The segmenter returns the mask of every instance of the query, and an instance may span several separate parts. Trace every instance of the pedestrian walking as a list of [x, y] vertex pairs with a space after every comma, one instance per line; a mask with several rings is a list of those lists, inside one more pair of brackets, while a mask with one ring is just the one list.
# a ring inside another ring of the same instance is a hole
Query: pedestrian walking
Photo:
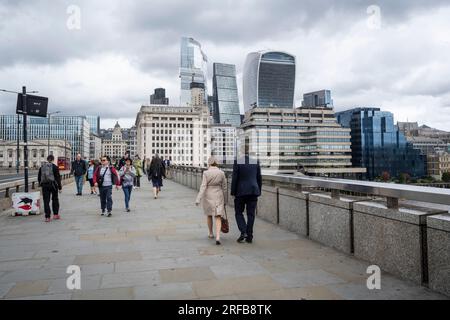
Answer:
[[133, 188], [133, 184], [136, 176], [136, 170], [132, 164], [132, 160], [128, 158], [128, 160], [127, 158], [125, 164], [120, 170], [119, 175], [121, 179], [122, 190], [123, 190], [125, 198], [125, 208], [127, 212], [130, 212], [129, 205]]
[[119, 170], [124, 166], [125, 166], [125, 163], [127, 159], [131, 159], [130, 158], [129, 152], [126, 152], [123, 157], [119, 160], [117, 164], [116, 169]]
[[[47, 158], [47, 163], [43, 164], [39, 170], [38, 175], [38, 182], [42, 189], [44, 206], [45, 216], [45, 222], [51, 222], [51, 214], [53, 209], [53, 218], [56, 220], [60, 219], [59, 209], [59, 203], [58, 192], [61, 192], [62, 189], [61, 178], [58, 166], [54, 165], [54, 156], [50, 154]], [[52, 202], [52, 210], [50, 208], [50, 199]]]
[[[245, 147], [245, 155], [236, 161], [233, 166], [233, 170], [231, 191], [231, 195], [235, 197], [234, 201], [235, 207], [235, 216], [237, 224], [241, 234], [237, 241], [241, 243], [245, 241], [252, 244], [253, 238], [253, 229], [258, 198], [261, 194], [262, 183], [261, 170], [259, 162], [249, 156], [248, 146]], [[244, 217], [243, 213], [246, 208], [247, 222]]]
[[97, 195], [96, 186], [95, 188], [94, 179], [94, 175], [96, 167], [95, 164], [94, 160], [91, 160], [88, 167], [86, 177], [89, 182], [91, 190], [91, 195]]
[[169, 159], [170, 158], [166, 158], [164, 161], [165, 171], [166, 175], [170, 180], [171, 176], [171, 169], [170, 167], [171, 163]]
[[77, 196], [82, 196], [82, 193], [84, 181], [84, 176], [86, 175], [87, 169], [86, 162], [81, 158], [81, 154], [77, 154], [76, 158], [77, 159], [72, 162], [71, 174], [75, 175], [74, 176], [77, 190]]
[[140, 180], [143, 174], [143, 165], [142, 161], [139, 156], [140, 155], [136, 155], [134, 160], [133, 165], [136, 171], [136, 176], [134, 180], [134, 187], [136, 188], [140, 188]]
[[101, 215], [104, 216], [106, 211], [107, 209], [108, 217], [112, 217], [112, 205], [113, 207], [112, 191], [113, 185], [116, 185], [116, 189], [118, 190], [120, 185], [120, 178], [116, 169], [110, 163], [110, 159], [107, 155], [101, 158], [102, 165], [97, 168], [94, 174], [94, 182], [95, 186], [99, 188], [100, 194], [101, 211]]
[[202, 202], [204, 213], [207, 218], [207, 224], [209, 232], [208, 237], [212, 239], [214, 238], [213, 229], [213, 217], [214, 217], [216, 229], [216, 245], [220, 245], [220, 234], [222, 225], [221, 220], [225, 213], [225, 200], [227, 189], [227, 183], [225, 173], [218, 168], [218, 163], [215, 157], [210, 157], [208, 161], [209, 168], [203, 174], [202, 182], [200, 188], [196, 201], [197, 207]]
[[153, 158], [150, 164], [148, 171], [148, 179], [152, 182], [154, 194], [154, 199], [157, 199], [161, 190], [162, 185], [163, 187], [162, 179], [165, 178], [165, 173], [164, 166], [161, 159], [159, 157], [157, 153]]

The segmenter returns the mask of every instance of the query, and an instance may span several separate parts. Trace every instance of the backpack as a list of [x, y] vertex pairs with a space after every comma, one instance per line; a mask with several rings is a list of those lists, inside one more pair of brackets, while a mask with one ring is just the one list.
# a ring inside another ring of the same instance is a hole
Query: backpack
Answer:
[[53, 164], [49, 163], [45, 163], [41, 168], [41, 184], [47, 184], [54, 183], [55, 181], [55, 179], [53, 169]]

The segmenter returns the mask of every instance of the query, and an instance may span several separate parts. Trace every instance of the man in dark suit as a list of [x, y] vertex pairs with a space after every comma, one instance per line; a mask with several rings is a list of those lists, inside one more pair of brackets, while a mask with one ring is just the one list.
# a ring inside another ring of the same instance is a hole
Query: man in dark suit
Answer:
[[[252, 244], [253, 236], [253, 228], [258, 197], [261, 195], [262, 182], [261, 169], [258, 161], [248, 156], [248, 148], [246, 148], [245, 156], [235, 161], [233, 168], [231, 195], [235, 197], [234, 201], [235, 207], [235, 217], [241, 234], [237, 241], [241, 243], [245, 241]], [[247, 215], [247, 223], [245, 220], [243, 213], [246, 208]]]

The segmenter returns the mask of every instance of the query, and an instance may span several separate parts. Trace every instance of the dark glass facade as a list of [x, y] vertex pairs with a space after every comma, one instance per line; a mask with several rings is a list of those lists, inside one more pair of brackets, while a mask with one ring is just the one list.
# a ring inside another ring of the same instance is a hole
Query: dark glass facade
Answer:
[[169, 98], [166, 97], [165, 89], [163, 88], [158, 88], [154, 90], [154, 95], [153, 93], [150, 97], [150, 104], [155, 105], [168, 105], [169, 103]]
[[331, 98], [331, 91], [329, 90], [320, 90], [322, 91], [318, 91], [304, 94], [303, 97], [302, 107], [308, 108], [325, 107], [333, 107], [333, 101]]
[[244, 109], [246, 112], [255, 106], [265, 108], [269, 107], [282, 108], [293, 108], [294, 103], [296, 68], [296, 58], [288, 53], [267, 51], [269, 52], [262, 52], [250, 53], [247, 57], [244, 69], [243, 79]]
[[263, 107], [279, 107], [277, 108], [293, 107], [294, 103], [295, 77], [295, 58], [283, 53], [270, 52], [262, 55], [259, 73], [258, 86], [258, 106]]
[[214, 94], [213, 103], [213, 115], [215, 123], [230, 124], [236, 127], [240, 126], [241, 122], [239, 103], [238, 92], [236, 78], [236, 71], [235, 66], [230, 64], [214, 63], [213, 68], [213, 90]]
[[100, 117], [98, 116], [93, 116], [87, 115], [86, 118], [90, 126], [90, 133], [92, 133], [96, 135], [99, 135], [100, 133]]
[[194, 82], [199, 82], [205, 84], [205, 105], [207, 102], [208, 88], [207, 81], [207, 64], [208, 60], [206, 54], [202, 51], [201, 44], [193, 38], [181, 37], [180, 60], [180, 80], [181, 78], [180, 106], [191, 106], [191, 97], [190, 84], [194, 79]]
[[422, 155], [418, 149], [414, 149], [412, 145], [408, 143], [405, 137], [394, 124], [394, 118], [392, 113], [382, 111], [378, 108], [359, 108], [336, 113], [339, 123], [343, 126], [351, 129], [352, 165], [358, 167], [367, 167], [367, 180], [373, 180], [381, 176], [385, 172], [389, 173], [390, 177], [398, 177], [402, 174], [407, 174], [413, 177], [422, 177], [426, 175], [426, 157]]

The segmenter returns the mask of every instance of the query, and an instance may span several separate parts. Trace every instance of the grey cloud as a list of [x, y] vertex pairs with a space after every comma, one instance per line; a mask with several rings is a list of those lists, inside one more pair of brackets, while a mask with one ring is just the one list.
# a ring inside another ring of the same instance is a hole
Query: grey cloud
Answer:
[[[92, 113], [93, 107], [103, 117], [113, 118], [128, 117], [127, 112], [146, 102], [153, 87], [165, 85], [173, 104], [177, 101], [180, 36], [192, 36], [201, 42], [211, 62], [235, 63], [240, 73], [247, 52], [267, 47], [285, 49], [298, 56], [299, 76], [297, 88], [303, 91], [330, 87], [336, 99], [345, 102], [371, 100], [366, 103], [382, 101], [379, 96], [370, 94], [371, 90], [389, 95], [422, 95], [441, 96], [448, 92], [447, 69], [431, 69], [424, 82], [413, 78], [417, 67], [426, 67], [433, 59], [446, 60], [434, 50], [423, 50], [428, 46], [435, 48], [426, 38], [404, 39], [394, 33], [379, 39], [375, 48], [362, 47], [360, 55], [349, 54], [349, 61], [337, 60], [323, 61], [334, 53], [327, 43], [345, 39], [355, 24], [367, 18], [366, 8], [375, 2], [381, 7], [383, 26], [388, 27], [404, 24], [444, 5], [448, 5], [448, 1], [390, 0], [339, 1], [287, 0], [282, 1], [260, 0], [211, 1], [201, 0], [192, 1], [172, 0], [137, 1], [36, 0], [31, 7], [28, 1], [2, 0], [0, 6], [0, 87], [9, 87], [10, 83], [1, 74], [21, 66], [30, 71], [40, 66], [46, 66], [48, 74], [63, 69], [75, 60], [91, 61], [93, 56], [112, 54], [126, 57], [136, 71], [149, 76], [142, 88], [148, 88], [136, 98], [136, 91], [125, 90], [115, 101], [100, 89], [91, 96], [77, 97], [77, 92], [85, 92], [91, 74], [84, 74], [85, 78], [61, 79], [62, 89], [46, 83], [48, 75], [44, 73], [40, 80], [29, 80], [26, 75], [16, 77], [14, 84], [26, 83], [49, 90], [56, 107], [75, 109], [81, 113]], [[82, 11], [82, 30], [70, 32], [66, 27], [67, 5], [78, 4]], [[10, 110], [14, 100], [0, 95], [0, 111]], [[343, 74], [341, 78], [331, 79], [328, 68], [334, 68]], [[293, 39], [300, 41], [315, 40], [310, 43], [292, 43]], [[346, 70], [342, 65], [333, 66], [336, 62], [350, 65]], [[126, 90], [130, 79], [122, 79]], [[323, 50], [332, 51], [329, 55], [324, 55]], [[238, 83], [240, 94], [242, 94], [242, 84]], [[297, 90], [297, 101], [302, 92]]]

